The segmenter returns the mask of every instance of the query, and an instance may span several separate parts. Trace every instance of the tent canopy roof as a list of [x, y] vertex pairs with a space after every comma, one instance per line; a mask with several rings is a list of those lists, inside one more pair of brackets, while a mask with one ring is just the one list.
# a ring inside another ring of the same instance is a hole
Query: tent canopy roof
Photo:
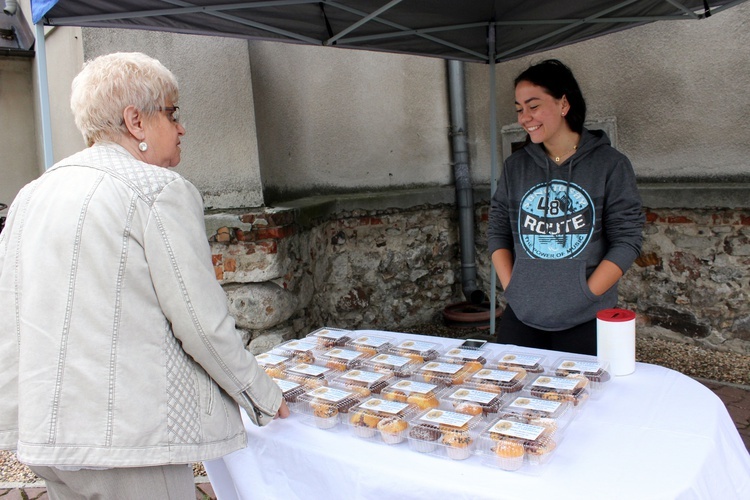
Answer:
[[249, 1], [213, 0], [108, 0], [86, 1], [58, 0], [32, 0], [33, 21], [55, 26], [80, 26], [141, 29], [331, 46], [412, 54], [478, 62], [499, 62], [581, 41], [658, 20], [697, 20], [746, 0], [389, 0], [261, 0]]

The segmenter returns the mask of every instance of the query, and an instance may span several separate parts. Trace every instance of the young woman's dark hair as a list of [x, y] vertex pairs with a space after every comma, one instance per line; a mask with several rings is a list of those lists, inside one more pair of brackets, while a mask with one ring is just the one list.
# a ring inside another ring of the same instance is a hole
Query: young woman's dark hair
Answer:
[[513, 86], [517, 86], [521, 81], [526, 81], [543, 88], [555, 99], [560, 99], [565, 95], [571, 108], [564, 117], [572, 131], [581, 134], [586, 115], [586, 105], [578, 84], [570, 69], [557, 59], [550, 59], [531, 66], [516, 77]]

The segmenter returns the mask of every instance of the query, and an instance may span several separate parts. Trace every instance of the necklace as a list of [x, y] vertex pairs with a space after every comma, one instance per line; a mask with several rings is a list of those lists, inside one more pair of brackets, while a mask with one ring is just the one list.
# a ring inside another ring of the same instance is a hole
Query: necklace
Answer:
[[554, 159], [555, 162], [558, 163], [562, 160], [560, 159], [563, 158], [567, 156], [576, 151], [578, 146], [574, 145], [572, 149], [567, 152], [563, 154], [558, 156], [553, 156], [549, 151], [548, 154], [549, 156]]

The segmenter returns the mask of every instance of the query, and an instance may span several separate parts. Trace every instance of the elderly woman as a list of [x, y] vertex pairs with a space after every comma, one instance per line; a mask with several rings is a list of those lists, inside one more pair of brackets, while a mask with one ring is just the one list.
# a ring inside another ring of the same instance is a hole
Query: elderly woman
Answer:
[[170, 169], [180, 162], [180, 141], [186, 131], [179, 121], [178, 89], [175, 77], [159, 62], [141, 53], [115, 53], [91, 60], [73, 82], [71, 104], [77, 125], [90, 147], [58, 163], [20, 192], [10, 209], [5, 229], [0, 236], [0, 390], [0, 448], [17, 449], [18, 458], [46, 481], [50, 498], [195, 498], [191, 462], [213, 459], [244, 447], [247, 441], [238, 405], [259, 426], [289, 414], [278, 387], [244, 347], [227, 307], [225, 294], [215, 278], [205, 231], [201, 196], [192, 184]]

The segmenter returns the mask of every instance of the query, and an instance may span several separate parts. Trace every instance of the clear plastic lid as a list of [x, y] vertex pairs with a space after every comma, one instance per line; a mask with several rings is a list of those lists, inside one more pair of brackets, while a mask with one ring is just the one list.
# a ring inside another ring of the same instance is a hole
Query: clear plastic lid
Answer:
[[545, 370], [546, 357], [541, 355], [534, 354], [515, 351], [503, 351], [493, 360], [492, 365], [496, 368], [502, 370], [515, 370], [520, 368], [529, 373], [543, 373]]
[[277, 378], [284, 378], [284, 371], [292, 361], [291, 357], [275, 354], [269, 352], [267, 353], [263, 353], [255, 356], [255, 358], [258, 363], [265, 371], [269, 376]]
[[306, 339], [295, 339], [281, 343], [272, 349], [269, 353], [281, 356], [290, 357], [296, 362], [314, 363], [316, 359], [315, 352], [317, 349], [316, 341], [305, 338]]
[[362, 368], [371, 371], [383, 373], [389, 373], [395, 376], [403, 378], [411, 376], [413, 372], [421, 363], [418, 362], [411, 358], [387, 353], [381, 353], [367, 359], [362, 362]]
[[379, 353], [385, 352], [393, 347], [393, 337], [366, 334], [357, 336], [346, 344], [346, 348], [354, 349], [369, 354], [373, 356]]
[[290, 405], [298, 403], [300, 397], [306, 390], [302, 384], [296, 382], [277, 378], [273, 378], [274, 382], [279, 386], [282, 391], [282, 394], [286, 402]]
[[475, 372], [485, 367], [489, 356], [490, 356], [490, 351], [483, 349], [469, 348], [460, 346], [449, 349], [439, 356], [438, 361], [465, 365], [470, 370]]
[[316, 330], [308, 334], [306, 338], [312, 340], [322, 349], [329, 349], [336, 346], [345, 346], [351, 339], [353, 333], [349, 330], [325, 327]]
[[394, 354], [407, 357], [419, 363], [430, 361], [437, 359], [440, 355], [439, 349], [441, 348], [440, 344], [434, 343], [435, 342], [412, 340], [404, 340], [399, 343], [390, 349], [388, 352]]
[[481, 417], [440, 409], [432, 409], [419, 414], [409, 421], [408, 441], [410, 449], [422, 453], [427, 453], [441, 457], [457, 460], [463, 460], [469, 458], [473, 453], [480, 428]]
[[484, 368], [470, 376], [465, 383], [468, 386], [483, 391], [501, 393], [513, 393], [522, 390], [527, 376], [526, 371], [522, 369], [511, 371]]
[[559, 377], [566, 377], [585, 376], [591, 383], [592, 397], [596, 398], [605, 387], [611, 378], [608, 363], [599, 361], [596, 357], [590, 356], [584, 356], [569, 355], [559, 358], [551, 365], [551, 373]]
[[331, 383], [337, 385], [345, 387], [364, 395], [379, 394], [395, 377], [390, 373], [382, 373], [366, 371], [366, 370], [355, 369], [348, 371], [333, 379]]
[[328, 385], [329, 381], [338, 373], [330, 368], [308, 363], [300, 363], [290, 366], [284, 373], [284, 378], [301, 384], [307, 388], [314, 388]]
[[472, 365], [459, 364], [437, 361], [431, 361], [423, 364], [415, 369], [413, 373], [413, 378], [426, 382], [442, 386], [448, 386], [462, 384], [476, 371]]
[[377, 398], [370, 398], [350, 410], [347, 423], [355, 436], [365, 438], [374, 438], [379, 437], [381, 442], [389, 444], [396, 444], [403, 441], [406, 437], [406, 431], [408, 427], [407, 421], [415, 413], [415, 408], [409, 404]]
[[479, 436], [476, 450], [478, 454], [482, 455], [484, 464], [511, 471], [516, 471], [528, 466], [534, 466], [546, 464], [554, 453], [562, 437], [562, 432], [552, 431], [544, 426], [530, 424], [512, 419], [501, 418], [494, 421]]
[[322, 429], [329, 429], [334, 427], [339, 423], [341, 415], [346, 415], [351, 409], [362, 401], [361, 397], [355, 393], [341, 388], [333, 387], [318, 387], [304, 393], [298, 397], [299, 403], [294, 410], [302, 415], [304, 423], [315, 426]]
[[569, 375], [565, 377], [559, 377], [544, 374], [536, 376], [526, 387], [531, 396], [548, 401], [559, 401], [571, 403], [574, 407], [578, 407], [587, 401], [590, 395], [589, 388], [590, 382], [585, 376], [574, 374]]
[[438, 408], [440, 405], [440, 397], [441, 393], [437, 385], [433, 384], [409, 380], [401, 380], [389, 385], [381, 391], [381, 397], [386, 400], [412, 404], [422, 410], [433, 408]]
[[364, 352], [337, 347], [329, 350], [319, 355], [317, 360], [318, 364], [324, 365], [334, 370], [340, 371], [344, 371], [356, 368], [361, 366], [363, 361], [371, 356]]
[[572, 404], [564, 401], [558, 401], [546, 400], [532, 396], [524, 391], [520, 395], [509, 398], [504, 401], [499, 413], [506, 418], [511, 415], [519, 417], [523, 423], [547, 427], [551, 430], [564, 429], [572, 420], [575, 414], [572, 410]]
[[445, 392], [441, 399], [441, 408], [449, 409], [456, 412], [477, 416], [485, 416], [497, 413], [502, 405], [505, 397], [495, 392], [482, 391], [465, 386], [460, 386], [449, 390]]

